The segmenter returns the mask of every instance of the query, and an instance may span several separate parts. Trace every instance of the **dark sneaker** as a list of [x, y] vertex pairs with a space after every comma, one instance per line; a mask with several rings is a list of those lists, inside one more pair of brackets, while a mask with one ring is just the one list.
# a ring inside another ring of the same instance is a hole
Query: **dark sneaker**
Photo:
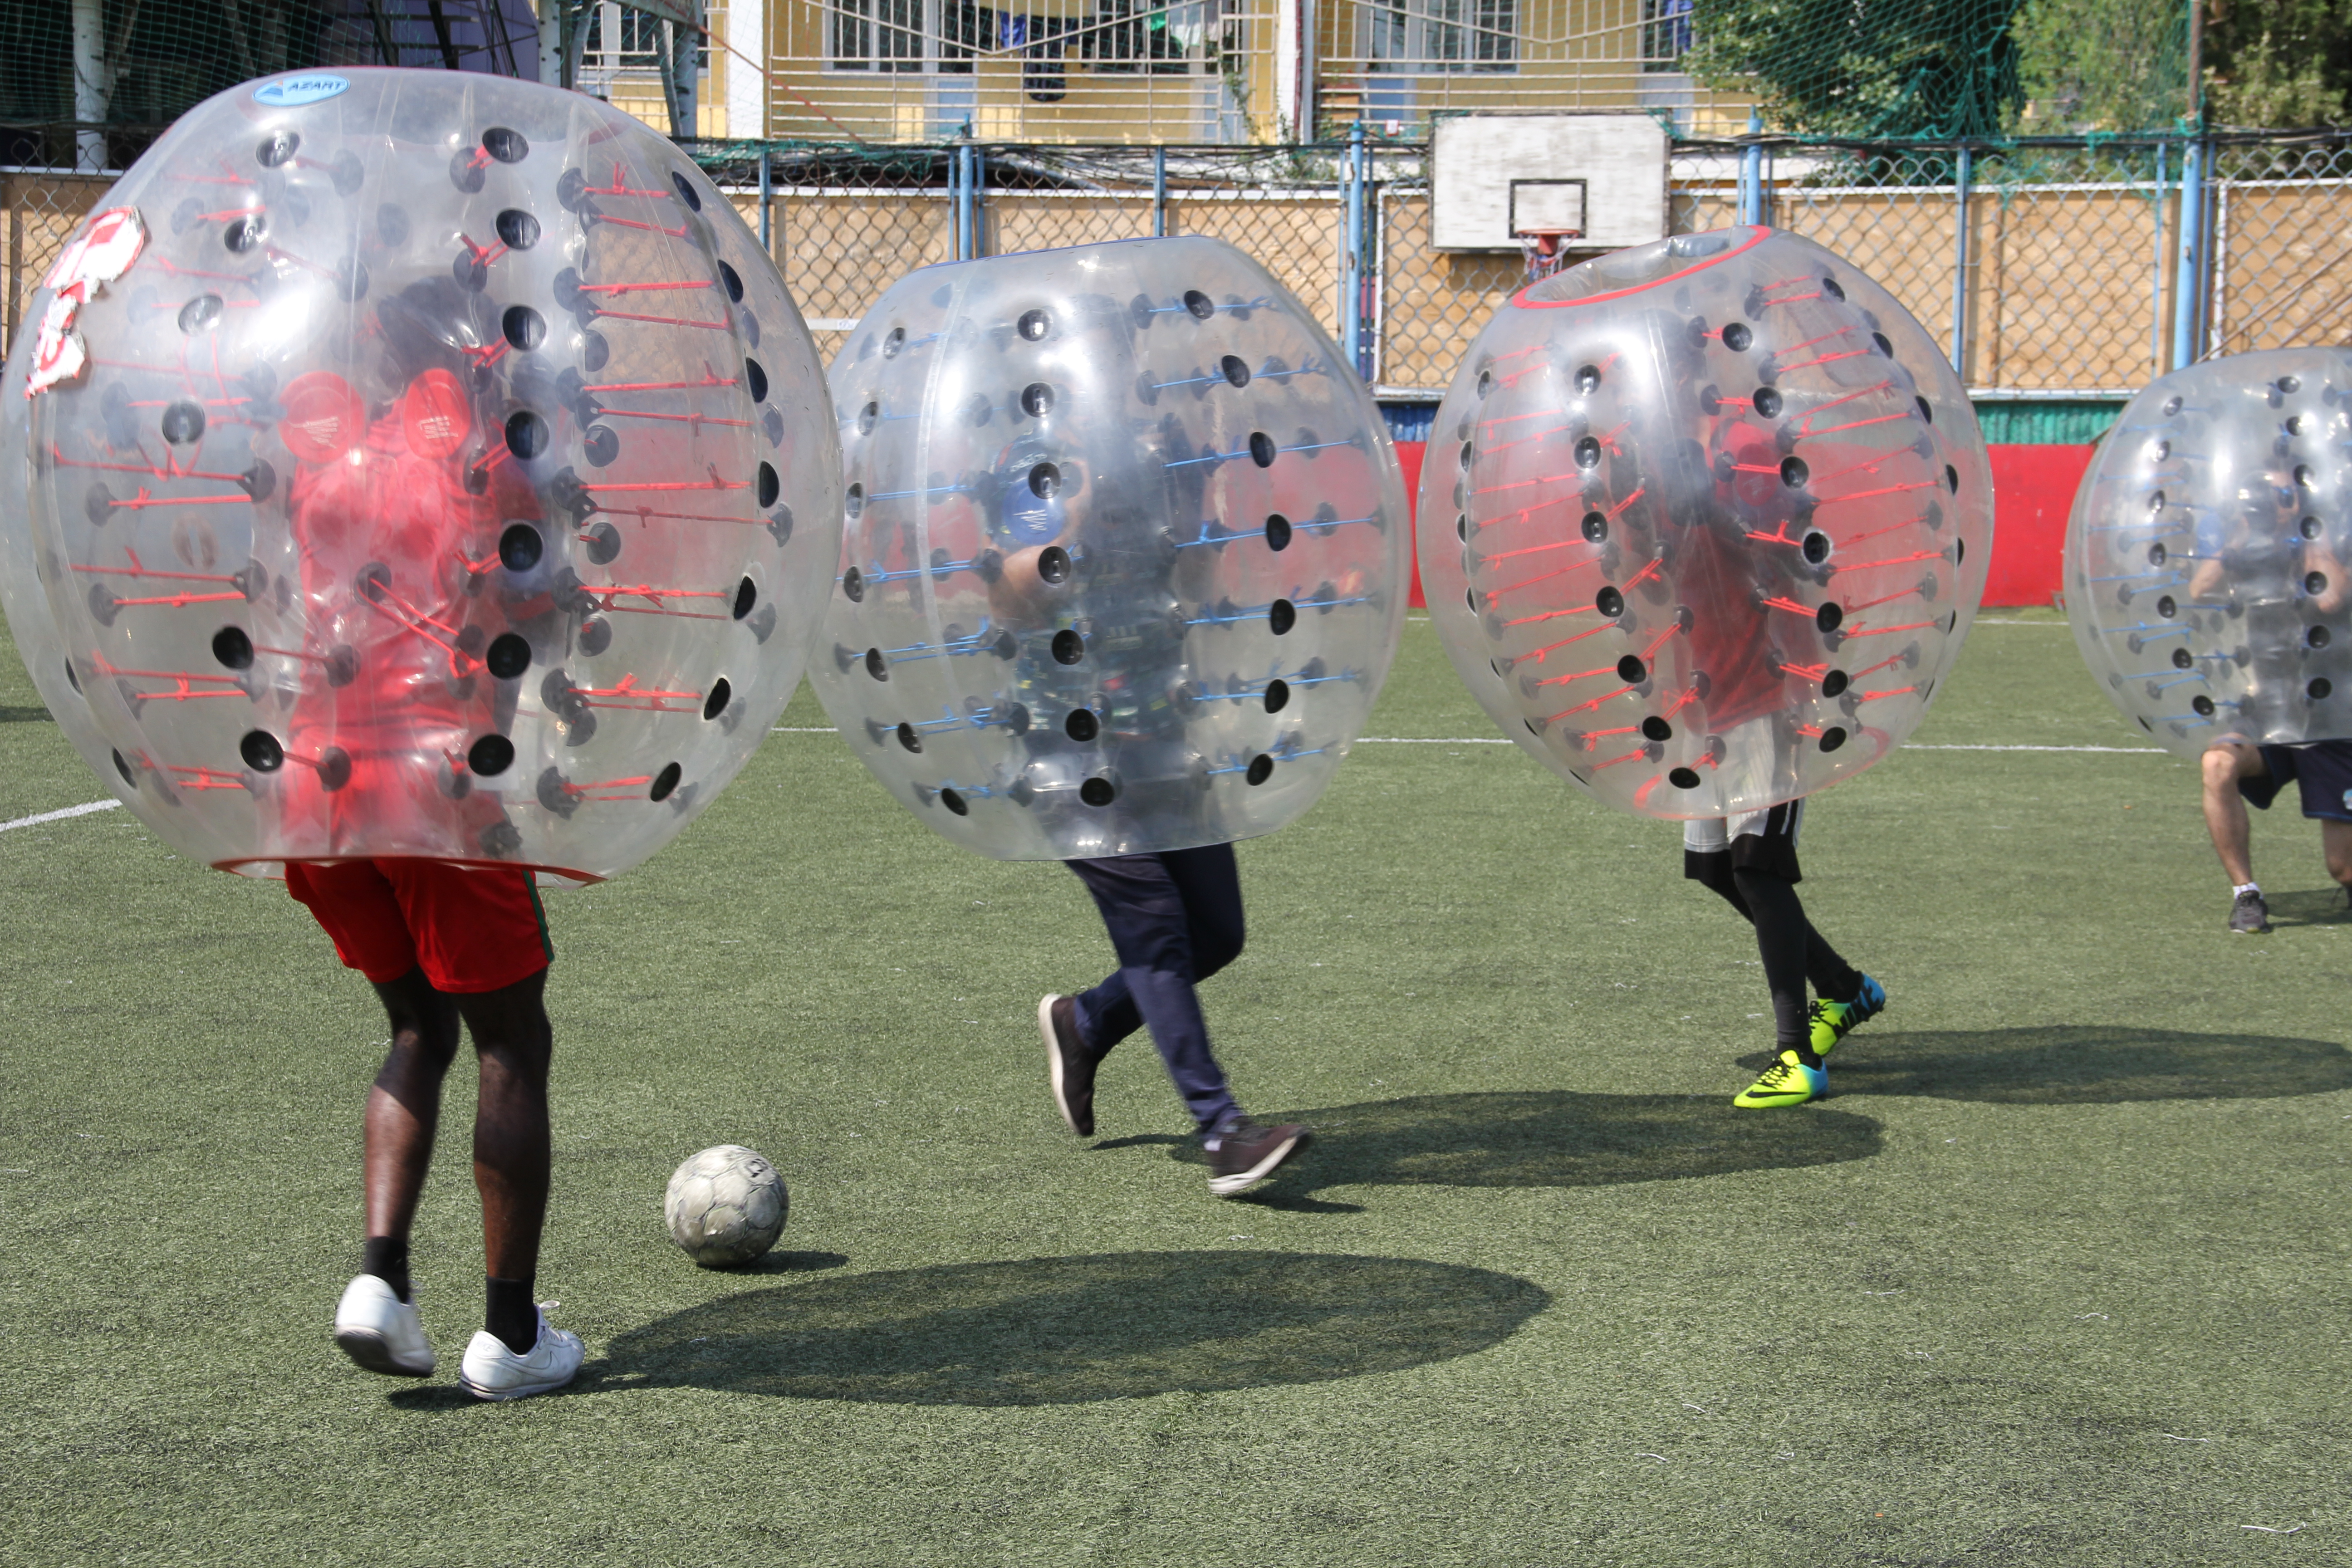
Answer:
[[2268, 932], [2271, 929], [2266, 903], [2259, 890], [2252, 889], [2236, 895], [2228, 926], [2231, 932], [2242, 934]]
[[1220, 1197], [1237, 1196], [1265, 1181], [1285, 1162], [1312, 1140], [1307, 1128], [1294, 1124], [1262, 1126], [1244, 1118], [1224, 1130], [1218, 1139], [1218, 1146], [1209, 1151], [1211, 1194]]
[[1095, 1130], [1093, 1097], [1097, 1060], [1080, 1039], [1074, 998], [1051, 993], [1041, 999], [1037, 1012], [1038, 1025], [1046, 1050], [1050, 1089], [1055, 1103], [1070, 1130], [1079, 1137], [1091, 1137]]

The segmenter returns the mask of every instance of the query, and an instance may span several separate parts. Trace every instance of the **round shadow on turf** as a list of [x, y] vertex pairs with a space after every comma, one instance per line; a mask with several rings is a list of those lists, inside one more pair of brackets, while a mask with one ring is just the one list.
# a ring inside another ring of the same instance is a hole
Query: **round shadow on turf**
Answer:
[[618, 1337], [593, 1373], [602, 1386], [700, 1386], [789, 1397], [898, 1404], [991, 1406], [1085, 1403], [1183, 1391], [1213, 1391], [1326, 1381], [1394, 1371], [1473, 1353], [1501, 1342], [1550, 1300], [1532, 1282], [1490, 1270], [1412, 1259], [1259, 1250], [1123, 1253], [947, 1266], [827, 1278], [735, 1295], [690, 1309]]
[[[1840, 1047], [1830, 1061], [1832, 1095], [1905, 1095], [1998, 1103], [2052, 1104], [2288, 1097], [2352, 1089], [2352, 1050], [2316, 1039], [2097, 1026], [2051, 1026], [1978, 1032], [1858, 1032]], [[1740, 1058], [1761, 1068], [1765, 1057]]]
[[[1278, 1207], [1302, 1206], [1299, 1194], [1328, 1186], [1417, 1184], [1499, 1187], [1590, 1186], [1732, 1174], [1765, 1169], [1796, 1168], [1870, 1158], [1882, 1150], [1881, 1125], [1868, 1117], [1817, 1106], [1769, 1113], [1733, 1109], [1728, 1092], [1712, 1096], [1587, 1094], [1566, 1091], [1506, 1091], [1413, 1097], [1263, 1117], [1264, 1121], [1299, 1121], [1312, 1130], [1316, 1141], [1252, 1199]], [[1206, 1163], [1196, 1143], [1187, 1141], [1172, 1152], [1180, 1162]]]

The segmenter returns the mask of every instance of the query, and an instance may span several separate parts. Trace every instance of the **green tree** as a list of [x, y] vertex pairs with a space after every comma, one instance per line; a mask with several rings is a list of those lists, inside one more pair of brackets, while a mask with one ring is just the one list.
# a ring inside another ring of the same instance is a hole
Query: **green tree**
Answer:
[[2039, 133], [2095, 130], [2126, 132], [2168, 126], [2188, 111], [2186, 51], [2188, 8], [2182, 0], [2024, 0], [2012, 23], [2025, 102], [2015, 128]]
[[2347, 123], [2347, 95], [2352, 93], [2352, 0], [2208, 0], [2205, 38], [2206, 115], [2211, 123], [2271, 128], [2339, 126]]
[[1693, 16], [1695, 39], [1686, 68], [1711, 88], [1755, 94], [1771, 128], [1815, 134], [1872, 138], [1987, 137], [1998, 135], [2021, 100], [2015, 48], [2008, 24], [2020, 0], [1696, 0]]
[[[2019, 130], [2147, 130], [2171, 127], [2189, 115], [2186, 59], [2189, 0], [2024, 0], [2013, 26], [2027, 108], [2017, 121]], [[2205, 0], [2203, 56], [2207, 122], [2261, 129], [2340, 126], [2352, 119], [2352, 0]]]

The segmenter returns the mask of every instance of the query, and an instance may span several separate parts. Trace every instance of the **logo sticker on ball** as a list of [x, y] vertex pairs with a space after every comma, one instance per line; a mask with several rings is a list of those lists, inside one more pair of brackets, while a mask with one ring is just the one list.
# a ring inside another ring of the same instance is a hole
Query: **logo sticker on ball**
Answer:
[[255, 90], [253, 97], [256, 101], [270, 107], [289, 108], [300, 107], [337, 96], [347, 90], [351, 85], [347, 78], [331, 74], [292, 76], [266, 83]]

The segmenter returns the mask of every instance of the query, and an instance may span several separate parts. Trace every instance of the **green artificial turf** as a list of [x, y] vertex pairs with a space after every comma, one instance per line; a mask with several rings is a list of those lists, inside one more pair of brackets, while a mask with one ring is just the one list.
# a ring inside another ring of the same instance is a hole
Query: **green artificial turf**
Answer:
[[[2291, 796], [2255, 834], [2277, 931], [2233, 938], [2189, 767], [2151, 752], [1928, 750], [1997, 745], [2137, 747], [2050, 615], [2004, 611], [1979, 629], [1917, 746], [1816, 801], [1804, 840], [1809, 910], [1893, 1003], [1839, 1051], [1826, 1104], [1759, 1116], [1728, 1109], [1771, 1037], [1753, 942], [1725, 907], [1680, 878], [1677, 828], [1598, 809], [1505, 744], [1361, 744], [1312, 815], [1242, 851], [1252, 945], [1204, 994], [1220, 1049], [1254, 1112], [1307, 1112], [1322, 1141], [1259, 1201], [1212, 1201], [1156, 1056], [1139, 1037], [1107, 1066], [1095, 1143], [1070, 1139], [1045, 1099], [1034, 1000], [1097, 978], [1110, 953], [1079, 884], [1057, 867], [983, 862], [930, 837], [826, 733], [778, 733], [681, 841], [613, 885], [553, 897], [557, 1179], [540, 1289], [591, 1351], [573, 1392], [496, 1408], [458, 1397], [453, 1366], [478, 1319], [479, 1258], [462, 1066], [415, 1242], [421, 1297], [445, 1369], [422, 1385], [367, 1376], [341, 1360], [326, 1331], [358, 1253], [359, 1109], [386, 1034], [371, 995], [282, 889], [191, 866], [118, 811], [0, 833], [0, 1561], [15, 1563], [643, 1563], [2194, 1564], [2352, 1558], [2345, 1172], [2352, 1114], [2344, 971], [2352, 934]], [[698, 1272], [667, 1242], [657, 1211], [667, 1173], [693, 1150], [730, 1140], [762, 1150], [793, 1185], [782, 1248], [748, 1274]], [[104, 795], [0, 657], [0, 821]], [[1417, 620], [1369, 733], [1479, 742], [1491, 734]], [[804, 693], [782, 722], [823, 724]]]

